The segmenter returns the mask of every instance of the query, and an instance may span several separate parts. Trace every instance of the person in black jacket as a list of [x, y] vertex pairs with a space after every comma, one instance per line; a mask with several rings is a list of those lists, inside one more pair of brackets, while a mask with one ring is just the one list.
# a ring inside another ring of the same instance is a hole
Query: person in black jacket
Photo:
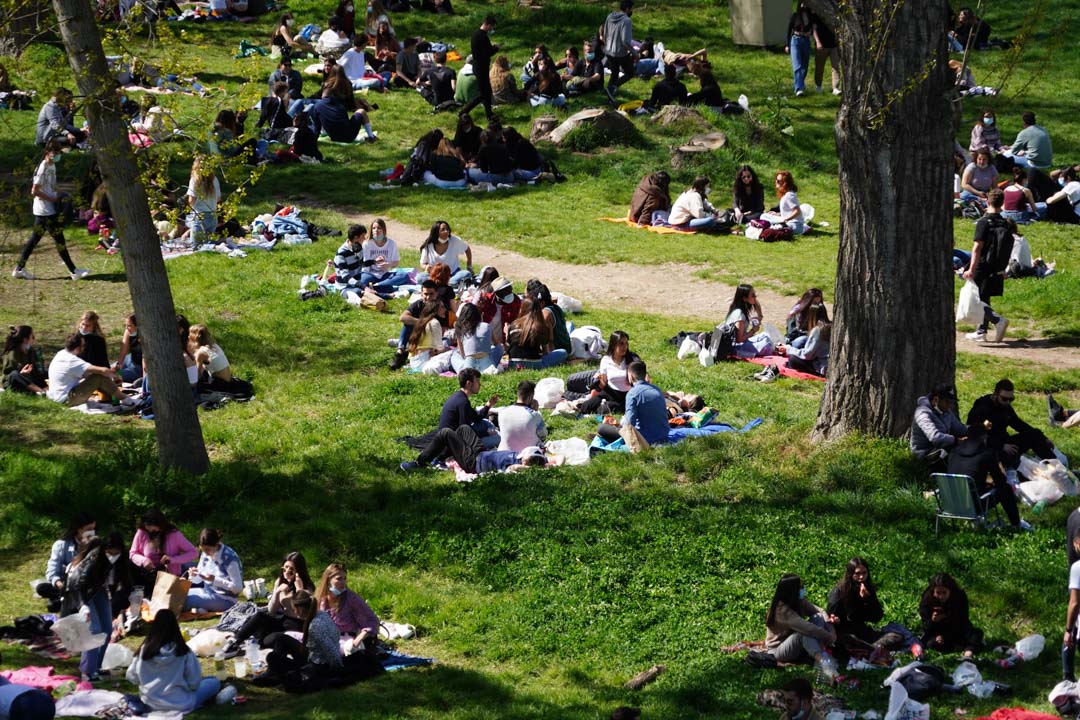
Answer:
[[922, 620], [923, 634], [922, 642], [924, 646], [942, 652], [952, 652], [962, 649], [964, 657], [970, 657], [982, 646], [983, 632], [972, 626], [969, 615], [969, 604], [967, 594], [948, 573], [939, 573], [933, 577], [922, 595], [919, 606], [919, 613]]
[[994, 497], [1000, 504], [1013, 527], [1018, 529], [1031, 530], [1030, 524], [1020, 519], [1014, 488], [1001, 470], [996, 453], [988, 445], [988, 438], [985, 430], [980, 426], [972, 426], [969, 430], [968, 436], [951, 449], [947, 458], [947, 472], [951, 474], [966, 475], [974, 480], [976, 490], [980, 496], [987, 491], [987, 477], [992, 478]]
[[650, 109], [658, 109], [666, 105], [680, 105], [685, 104], [689, 93], [685, 85], [678, 80], [675, 66], [667, 63], [664, 67], [664, 79], [654, 86], [650, 99], [644, 104]]
[[[967, 417], [968, 428], [983, 427], [987, 434], [987, 444], [1005, 467], [1010, 481], [1014, 479], [1021, 456], [1030, 450], [1043, 459], [1055, 459], [1053, 443], [1041, 432], [1020, 419], [1013, 408], [1015, 393], [1014, 384], [1007, 379], [1002, 379], [995, 386], [993, 394], [980, 397], [974, 403]], [[1009, 428], [1015, 430], [1016, 434], [1009, 435]]]
[[489, 35], [497, 26], [497, 21], [493, 16], [487, 15], [480, 27], [471, 37], [471, 53], [473, 60], [473, 69], [479, 91], [479, 95], [464, 106], [460, 114], [468, 114], [475, 107], [482, 102], [488, 119], [493, 118], [492, 103], [492, 90], [490, 80], [490, 62], [500, 47], [491, 43]]

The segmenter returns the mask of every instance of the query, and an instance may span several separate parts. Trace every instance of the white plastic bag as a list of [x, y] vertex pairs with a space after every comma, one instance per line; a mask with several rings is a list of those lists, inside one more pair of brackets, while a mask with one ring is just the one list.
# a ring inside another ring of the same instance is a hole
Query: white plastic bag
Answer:
[[116, 643], [110, 643], [106, 649], [101, 668], [104, 670], [110, 670], [123, 668], [127, 668], [131, 663], [134, 658], [132, 651], [122, 644]]
[[800, 204], [800, 209], [803, 216], [804, 223], [807, 225], [812, 221], [816, 213], [815, 207], [807, 203]]
[[983, 322], [985, 305], [981, 300], [978, 287], [973, 281], [967, 280], [961, 290], [959, 297], [955, 319], [957, 323], [973, 324], [977, 325]]
[[582, 301], [561, 293], [555, 292], [552, 296], [557, 305], [567, 313], [579, 313], [583, 311], [583, 305]]
[[204, 630], [187, 642], [189, 648], [200, 657], [212, 657], [218, 652], [224, 650], [225, 646], [232, 638], [232, 634], [211, 628], [211, 629]]
[[686, 337], [680, 346], [677, 355], [678, 359], [682, 360], [689, 357], [696, 355], [702, 350], [701, 345], [691, 337]]
[[1029, 662], [1037, 658], [1041, 653], [1045, 646], [1045, 637], [1037, 633], [1028, 636], [1017, 642], [1015, 647], [1018, 654], [1022, 657], [1025, 662]]
[[534, 394], [534, 398], [541, 408], [553, 409], [563, 397], [565, 390], [565, 386], [564, 382], [561, 378], [553, 377], [542, 379], [537, 383]]
[[1010, 263], [1015, 260], [1021, 268], [1027, 269], [1033, 267], [1034, 264], [1029, 243], [1024, 236], [1014, 234], [1014, 243], [1010, 258]]
[[1050, 480], [1041, 479], [1029, 481], [1020, 484], [1018, 493], [1021, 498], [1032, 505], [1042, 502], [1048, 505], [1054, 504], [1062, 498], [1064, 494], [1057, 484]]
[[575, 329], [570, 335], [572, 346], [571, 357], [589, 360], [596, 360], [606, 351], [606, 344], [603, 339], [601, 330], [594, 326], [584, 326]]
[[581, 465], [589, 463], [589, 447], [587, 442], [580, 438], [572, 437], [562, 440], [551, 441], [546, 444], [546, 449], [549, 454], [559, 455], [564, 457], [566, 465]]
[[968, 661], [963, 661], [953, 672], [952, 677], [954, 685], [958, 687], [965, 687], [982, 681], [982, 675], [974, 664]]
[[109, 636], [104, 633], [92, 634], [89, 623], [79, 612], [57, 620], [51, 627], [53, 633], [58, 636], [65, 649], [73, 653], [89, 650], [99, 647], [107, 642]]
[[710, 367], [715, 364], [715, 359], [708, 349], [706, 348], [700, 350], [698, 355], [699, 361], [702, 367]]

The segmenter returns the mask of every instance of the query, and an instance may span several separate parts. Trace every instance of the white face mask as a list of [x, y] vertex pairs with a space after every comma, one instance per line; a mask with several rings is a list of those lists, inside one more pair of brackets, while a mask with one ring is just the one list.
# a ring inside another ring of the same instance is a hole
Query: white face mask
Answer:
[[347, 5], [345, 8], [345, 12], [350, 13], [354, 12], [354, 6], [352, 5]]
[[704, 195], [707, 197], [710, 193], [712, 188], [707, 186], [704, 190]]
[[81, 538], [83, 543], [89, 543], [92, 539], [96, 537], [96, 530], [88, 530], [81, 533]]
[[294, 20], [292, 19], [287, 19], [286, 22], [286, 26], [288, 27], [292, 27], [294, 23]]
[[106, 554], [107, 558], [110, 564], [114, 564], [120, 559], [120, 554]]

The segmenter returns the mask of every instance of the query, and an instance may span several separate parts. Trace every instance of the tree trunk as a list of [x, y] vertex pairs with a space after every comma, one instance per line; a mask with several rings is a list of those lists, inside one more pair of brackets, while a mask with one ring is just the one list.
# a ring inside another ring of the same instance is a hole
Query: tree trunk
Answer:
[[117, 85], [108, 70], [97, 26], [88, 0], [53, 0], [62, 36], [80, 93], [86, 97], [85, 112], [91, 129], [91, 142], [104, 180], [108, 183], [110, 203], [123, 244], [122, 256], [138, 324], [152, 390], [159, 459], [164, 468], [180, 468], [199, 475], [206, 472], [209, 462], [178, 342], [175, 309], [156, 231], [152, 223], [146, 194], [128, 138], [126, 126], [117, 107]]
[[840, 234], [828, 379], [814, 431], [815, 439], [832, 439], [854, 430], [868, 435], [898, 437], [907, 432], [917, 397], [941, 382], [953, 382], [955, 369], [954, 280], [950, 271], [953, 242], [951, 206], [953, 144], [945, 31], [947, 6], [943, 0], [845, 0], [841, 10], [827, 0], [811, 0], [818, 14], [837, 18], [844, 95], [835, 126], [840, 182]]

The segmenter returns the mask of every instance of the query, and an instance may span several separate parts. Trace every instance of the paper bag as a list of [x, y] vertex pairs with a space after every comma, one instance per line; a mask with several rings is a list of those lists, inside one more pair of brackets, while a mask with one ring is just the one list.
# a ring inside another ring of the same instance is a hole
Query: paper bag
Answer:
[[168, 609], [178, 616], [182, 612], [187, 595], [191, 585], [191, 581], [162, 571], [158, 571], [150, 603], [150, 611], [152, 616], [162, 609]]

